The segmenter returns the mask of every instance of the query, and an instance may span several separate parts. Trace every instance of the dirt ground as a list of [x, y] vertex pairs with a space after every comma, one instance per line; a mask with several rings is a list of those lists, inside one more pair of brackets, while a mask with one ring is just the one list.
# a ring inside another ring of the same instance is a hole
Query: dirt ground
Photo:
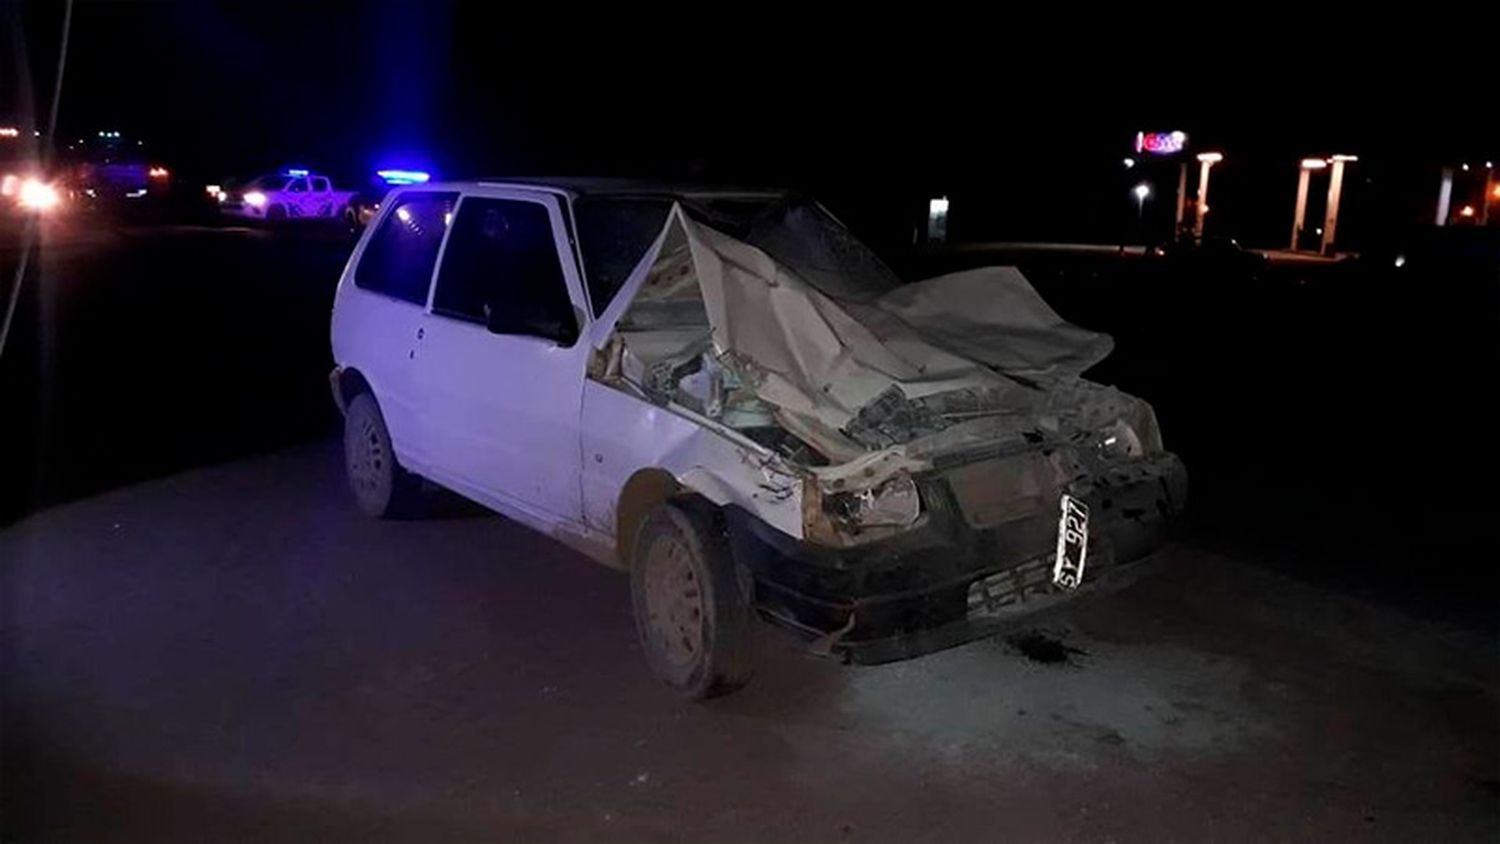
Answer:
[[1009, 634], [906, 663], [851, 668], [800, 653], [777, 630], [764, 629], [762, 669], [744, 692], [705, 704], [682, 703], [648, 677], [633, 637], [625, 578], [503, 518], [471, 514], [384, 524], [358, 515], [343, 488], [337, 445], [327, 442], [126, 488], [39, 513], [0, 532], [3, 567], [5, 838], [60, 840], [801, 840], [818, 841], [1057, 840], [1122, 841], [1289, 840], [1500, 840], [1500, 662], [1492, 640], [1317, 589], [1258, 565], [1171, 545], [1127, 584], [1019, 623]]

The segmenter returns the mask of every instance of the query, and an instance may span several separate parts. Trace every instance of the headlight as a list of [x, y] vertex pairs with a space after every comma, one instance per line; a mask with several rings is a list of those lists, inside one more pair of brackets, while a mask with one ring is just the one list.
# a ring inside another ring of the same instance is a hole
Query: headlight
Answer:
[[1105, 456], [1116, 459], [1135, 458], [1144, 455], [1144, 448], [1140, 436], [1130, 424], [1123, 420], [1118, 420], [1099, 431], [1099, 451]]
[[823, 497], [823, 509], [835, 523], [847, 528], [884, 527], [905, 527], [915, 522], [920, 512], [920, 500], [915, 482], [909, 475], [901, 474], [873, 488], [854, 492], [834, 493]]
[[20, 186], [18, 194], [18, 201], [21, 207], [28, 210], [41, 212], [49, 210], [60, 204], [61, 198], [56, 188], [33, 178], [24, 180]]
[[245, 203], [258, 208], [264, 206], [268, 200], [264, 193], [257, 191], [253, 191], [245, 194], [243, 198]]

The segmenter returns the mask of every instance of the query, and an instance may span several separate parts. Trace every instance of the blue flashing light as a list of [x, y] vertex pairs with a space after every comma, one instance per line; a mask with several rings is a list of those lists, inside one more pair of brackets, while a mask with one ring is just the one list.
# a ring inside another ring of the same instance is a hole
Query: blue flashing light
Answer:
[[292, 177], [307, 177], [310, 173], [310, 171], [306, 169], [295, 168], [291, 168], [286, 171], [286, 175]]
[[376, 175], [390, 185], [406, 185], [427, 183], [431, 177], [428, 172], [416, 170], [385, 169], [376, 171]]

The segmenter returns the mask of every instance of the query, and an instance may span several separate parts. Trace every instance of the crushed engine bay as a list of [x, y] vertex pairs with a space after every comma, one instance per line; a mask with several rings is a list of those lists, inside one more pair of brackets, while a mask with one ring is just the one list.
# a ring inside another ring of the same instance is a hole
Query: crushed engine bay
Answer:
[[989, 267], [902, 286], [817, 206], [790, 204], [748, 229], [747, 240], [731, 237], [674, 205], [659, 236], [620, 296], [629, 301], [593, 368], [598, 379], [628, 385], [656, 405], [674, 404], [736, 430], [790, 462], [822, 476], [871, 452], [894, 449], [916, 462], [1005, 442], [1039, 442], [1060, 437], [1110, 439], [1109, 426], [1122, 423], [1120, 454], [1160, 447], [1154, 419], [1146, 403], [1078, 376], [1112, 350], [1111, 338], [1069, 324], [1052, 311], [1015, 267]]

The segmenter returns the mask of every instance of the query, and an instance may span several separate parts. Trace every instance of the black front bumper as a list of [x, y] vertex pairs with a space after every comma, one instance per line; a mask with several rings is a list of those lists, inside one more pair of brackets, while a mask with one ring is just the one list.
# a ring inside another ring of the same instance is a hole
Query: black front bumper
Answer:
[[[992, 528], [973, 530], [959, 513], [955, 497], [939, 479], [921, 484], [926, 519], [918, 528], [891, 539], [847, 549], [833, 549], [796, 540], [734, 507], [726, 514], [735, 561], [752, 569], [756, 579], [756, 602], [762, 615], [813, 642], [815, 648], [866, 664], [898, 660], [950, 647], [990, 634], [1013, 617], [1070, 599], [1081, 590], [1059, 590], [1050, 583], [1059, 516], [1058, 503]], [[1066, 491], [1085, 500], [1091, 513], [1084, 592], [1123, 564], [1142, 558], [1163, 543], [1169, 526], [1186, 501], [1186, 472], [1175, 456], [1166, 454], [1126, 464], [1070, 484]]]

